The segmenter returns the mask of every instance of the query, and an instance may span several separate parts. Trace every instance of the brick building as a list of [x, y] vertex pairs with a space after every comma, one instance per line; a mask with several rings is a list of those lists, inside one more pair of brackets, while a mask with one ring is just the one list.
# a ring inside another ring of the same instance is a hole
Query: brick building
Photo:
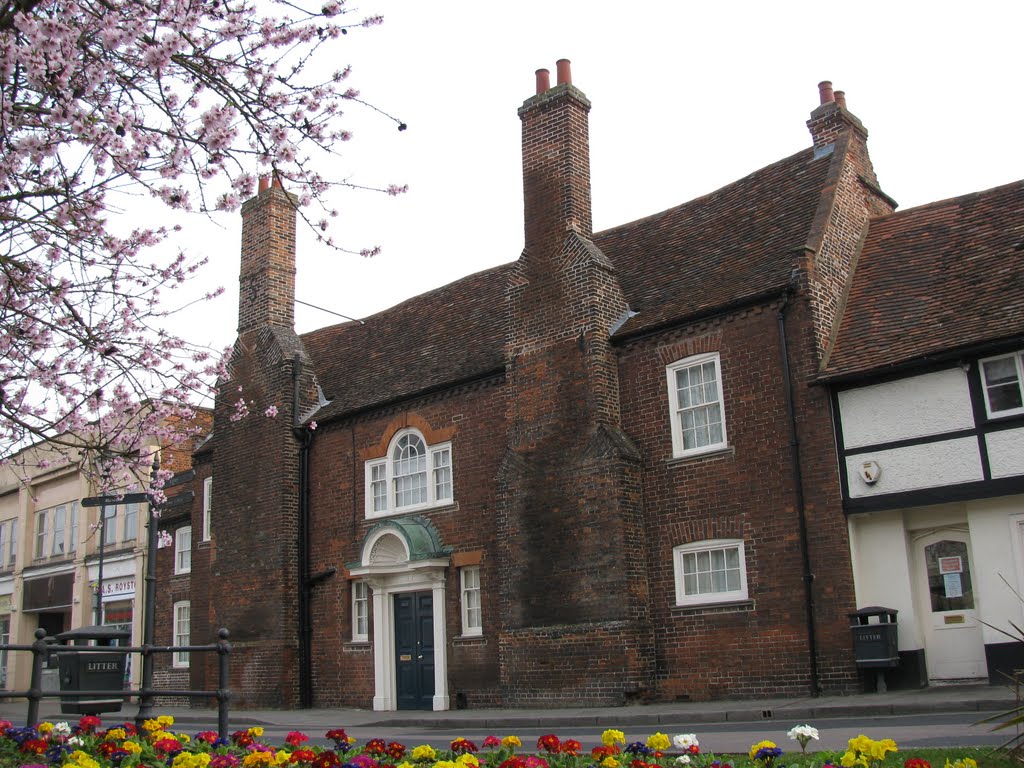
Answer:
[[[235, 700], [243, 706], [373, 706], [376, 710], [627, 702], [854, 690], [859, 684], [846, 614], [857, 606], [827, 388], [812, 385], [836, 328], [853, 260], [869, 218], [889, 216], [896, 205], [880, 189], [866, 149], [867, 132], [829, 83], [821, 83], [807, 148], [698, 199], [604, 232], [592, 232], [587, 97], [571, 83], [569, 62], [562, 60], [553, 88], [546, 70], [537, 73], [537, 92], [521, 106], [526, 241], [519, 259], [410, 299], [375, 316], [299, 335], [294, 332], [295, 200], [279, 185], [266, 183], [243, 208], [239, 322], [229, 378], [221, 383], [214, 433], [197, 465], [213, 483], [208, 536], [193, 553], [190, 580], [192, 637], [206, 642], [220, 625], [232, 631]], [[213, 667], [193, 663], [193, 684], [207, 685]], [[238, 420], [239, 400], [251, 415]]]

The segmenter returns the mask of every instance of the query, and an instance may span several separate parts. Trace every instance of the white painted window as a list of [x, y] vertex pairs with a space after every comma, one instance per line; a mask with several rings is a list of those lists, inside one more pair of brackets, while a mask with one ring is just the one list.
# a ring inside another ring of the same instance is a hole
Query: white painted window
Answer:
[[125, 504], [123, 540], [126, 542], [133, 542], [137, 539], [138, 531], [139, 505], [136, 503]]
[[724, 539], [696, 542], [675, 547], [673, 551], [676, 589], [676, 604], [681, 606], [745, 600], [748, 596], [745, 567], [744, 545], [742, 540]]
[[418, 431], [409, 429], [398, 433], [392, 441], [387, 456], [366, 462], [366, 517], [374, 517], [395, 514], [451, 503], [453, 499], [453, 474], [451, 442], [430, 446]]
[[66, 545], [66, 522], [67, 510], [65, 505], [59, 505], [51, 510], [52, 530], [50, 554], [54, 556], [61, 556], [64, 554]]
[[[0, 617], [0, 646], [5, 646], [11, 643], [10, 630], [10, 615], [4, 615]], [[8, 673], [7, 669], [8, 663], [8, 650], [0, 650], [0, 689], [6, 689], [8, 681]]]
[[479, 565], [460, 568], [461, 587], [462, 635], [467, 636], [482, 635], [482, 612], [481, 605], [480, 572]]
[[179, 528], [175, 532], [175, 545], [174, 574], [180, 574], [191, 573], [191, 526], [184, 526]]
[[212, 495], [212, 487], [213, 477], [206, 477], [203, 482], [203, 516], [202, 541], [209, 541], [211, 537], [211, 527]]
[[117, 505], [107, 505], [102, 508], [103, 519], [102, 522], [102, 542], [105, 548], [113, 546], [117, 543]]
[[[190, 601], [182, 601], [173, 604], [173, 618], [174, 646], [190, 646]], [[176, 651], [172, 653], [173, 666], [179, 668], [187, 668], [189, 664], [189, 651]]]
[[366, 581], [352, 581], [352, 641], [357, 642], [368, 642], [369, 606], [369, 590]]
[[722, 448], [727, 444], [720, 360], [718, 353], [693, 356], [669, 365], [666, 370], [669, 396], [673, 455], [679, 457], [697, 454]]
[[17, 521], [16, 518], [0, 522], [0, 568], [9, 568], [15, 565]]
[[[77, 550], [77, 546], [79, 533], [78, 529], [79, 515], [79, 505], [78, 501], [71, 502], [69, 513], [69, 529], [67, 549], [69, 553], [73, 553]], [[2, 547], [0, 547], [0, 552], [2, 552]]]
[[47, 536], [47, 523], [49, 510], [42, 510], [37, 513], [36, 518], [34, 558], [40, 559], [46, 556], [47, 552], [46, 546]]
[[987, 414], [991, 417], [1000, 417], [1024, 413], [1024, 351], [1012, 354], [980, 361], [980, 367]]

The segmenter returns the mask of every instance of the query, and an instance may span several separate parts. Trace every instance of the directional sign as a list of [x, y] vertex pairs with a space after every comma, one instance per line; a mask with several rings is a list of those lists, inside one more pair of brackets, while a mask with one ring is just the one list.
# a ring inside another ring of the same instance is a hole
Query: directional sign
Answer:
[[117, 505], [135, 503], [149, 503], [150, 497], [148, 493], [130, 493], [121, 495], [111, 495], [82, 498], [81, 505], [84, 507], [95, 507]]

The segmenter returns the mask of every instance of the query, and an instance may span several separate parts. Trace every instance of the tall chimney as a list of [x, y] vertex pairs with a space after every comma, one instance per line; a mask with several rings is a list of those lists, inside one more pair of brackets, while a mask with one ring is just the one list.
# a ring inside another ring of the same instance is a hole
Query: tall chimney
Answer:
[[284, 190], [279, 181], [272, 183], [265, 177], [260, 180], [258, 194], [242, 205], [241, 262], [239, 284], [238, 334], [269, 326], [290, 329], [294, 327], [295, 274], [296, 270], [296, 198]]
[[841, 133], [851, 128], [865, 140], [868, 132], [859, 119], [846, 110], [846, 100], [844, 91], [834, 91], [832, 81], [821, 81], [818, 86], [820, 104], [812, 112], [807, 124], [813, 140], [813, 145], [816, 150], [825, 150], [829, 145], [833, 144]]
[[551, 253], [560, 246], [567, 230], [572, 229], [589, 238], [592, 234], [588, 115], [591, 105], [586, 96], [571, 83], [569, 60], [563, 59], [557, 63], [558, 84], [537, 94], [523, 103], [518, 112], [522, 122], [522, 143], [526, 250], [536, 257], [540, 252]]

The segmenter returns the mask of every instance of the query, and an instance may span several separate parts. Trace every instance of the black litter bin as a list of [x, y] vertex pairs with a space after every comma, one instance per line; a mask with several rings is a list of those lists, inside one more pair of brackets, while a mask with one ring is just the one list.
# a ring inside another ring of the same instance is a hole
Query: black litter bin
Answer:
[[[130, 637], [129, 631], [106, 626], [86, 626], [58, 634], [55, 639], [68, 644], [67, 648], [57, 652], [59, 670], [60, 688], [62, 692], [123, 690], [127, 657], [125, 653], [94, 650], [75, 650], [75, 646], [111, 647]], [[67, 697], [61, 696], [61, 711], [65, 714], [91, 715], [120, 711], [123, 703], [123, 698], [85, 697]]]
[[897, 610], [876, 606], [862, 608], [849, 614], [854, 643], [855, 659], [858, 669], [871, 670], [876, 671], [875, 690], [880, 693], [886, 691], [885, 670], [899, 666], [897, 625], [896, 620]]

